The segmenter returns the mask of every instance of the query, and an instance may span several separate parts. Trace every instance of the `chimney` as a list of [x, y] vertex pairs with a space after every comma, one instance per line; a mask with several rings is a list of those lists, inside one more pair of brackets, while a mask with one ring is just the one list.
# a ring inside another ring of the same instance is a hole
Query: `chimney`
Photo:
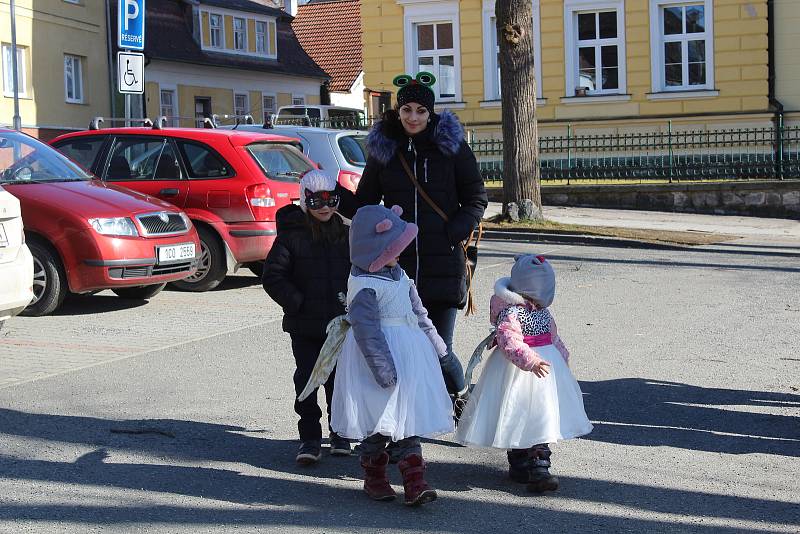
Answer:
[[284, 9], [287, 13], [293, 17], [297, 16], [298, 6], [298, 0], [284, 0]]

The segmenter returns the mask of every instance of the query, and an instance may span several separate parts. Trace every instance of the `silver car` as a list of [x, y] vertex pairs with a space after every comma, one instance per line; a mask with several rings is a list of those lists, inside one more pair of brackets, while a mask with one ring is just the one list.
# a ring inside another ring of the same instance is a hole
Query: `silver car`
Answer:
[[[266, 129], [259, 125], [246, 125], [242, 124], [235, 129], [247, 131], [281, 135], [299, 139], [303, 153], [313, 161], [320, 165], [323, 170], [337, 176], [338, 182], [345, 188], [355, 191], [366, 163], [366, 142], [367, 132], [356, 130], [341, 130], [313, 127], [278, 125]], [[232, 126], [224, 126], [221, 128], [235, 128]]]

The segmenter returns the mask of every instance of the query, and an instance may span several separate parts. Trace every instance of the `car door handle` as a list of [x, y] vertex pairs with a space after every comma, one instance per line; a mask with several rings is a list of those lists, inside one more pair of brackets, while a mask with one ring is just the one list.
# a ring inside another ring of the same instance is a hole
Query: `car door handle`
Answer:
[[177, 196], [179, 193], [179, 189], [175, 188], [167, 188], [160, 190], [159, 195], [170, 196]]

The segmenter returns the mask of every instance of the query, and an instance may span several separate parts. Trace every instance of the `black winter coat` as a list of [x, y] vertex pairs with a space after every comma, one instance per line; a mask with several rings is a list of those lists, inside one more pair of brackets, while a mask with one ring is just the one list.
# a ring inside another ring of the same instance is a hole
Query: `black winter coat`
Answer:
[[[403, 210], [402, 219], [418, 224], [419, 229], [418, 239], [401, 254], [400, 264], [410, 277], [415, 280], [421, 299], [425, 306], [463, 307], [466, 302], [466, 270], [463, 250], [459, 244], [467, 238], [482, 218], [488, 202], [482, 178], [474, 155], [464, 139], [463, 129], [455, 116], [448, 111], [434, 116], [431, 123], [425, 131], [412, 137], [406, 135], [398, 118], [386, 119], [375, 124], [368, 137], [368, 161], [354, 197], [344, 193], [339, 211], [348, 217], [352, 217], [358, 207], [383, 201], [386, 206], [399, 205]], [[398, 153], [404, 157], [412, 170], [416, 168], [416, 174], [419, 184], [450, 220], [447, 224], [418, 193], [398, 158]]]
[[279, 209], [276, 216], [277, 228], [277, 237], [266, 259], [262, 280], [264, 288], [271, 298], [284, 309], [283, 330], [291, 334], [324, 338], [326, 334], [325, 329], [330, 320], [346, 311], [338, 298], [338, 292], [346, 293], [348, 276], [350, 271], [349, 246], [346, 238], [340, 243], [332, 244], [322, 240], [314, 241], [304, 212], [297, 205], [289, 205]]

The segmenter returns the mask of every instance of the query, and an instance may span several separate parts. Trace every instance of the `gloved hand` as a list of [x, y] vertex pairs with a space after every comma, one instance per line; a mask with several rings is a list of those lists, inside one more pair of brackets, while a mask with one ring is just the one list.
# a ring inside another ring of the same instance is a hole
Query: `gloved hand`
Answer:
[[450, 350], [447, 354], [440, 356], [440, 364], [447, 389], [449, 394], [457, 394], [462, 393], [465, 388], [465, 383], [463, 367], [457, 356]]

